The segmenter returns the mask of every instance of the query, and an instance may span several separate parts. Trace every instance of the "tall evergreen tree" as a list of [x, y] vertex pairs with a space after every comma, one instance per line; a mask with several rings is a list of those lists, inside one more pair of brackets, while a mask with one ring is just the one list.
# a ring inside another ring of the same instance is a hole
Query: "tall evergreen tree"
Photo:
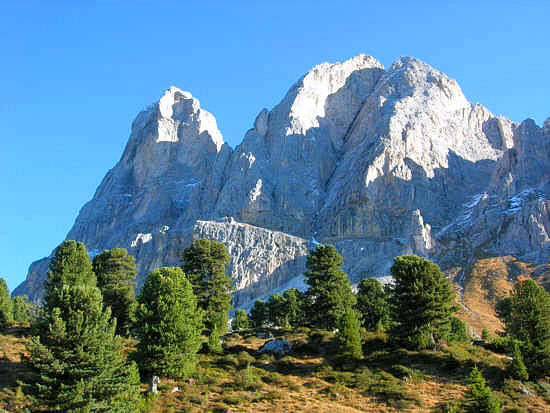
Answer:
[[220, 242], [204, 239], [199, 239], [185, 249], [182, 256], [183, 270], [190, 279], [200, 307], [206, 311], [205, 326], [209, 335], [215, 328], [220, 337], [227, 332], [228, 324], [228, 312], [232, 307], [231, 303], [232, 281], [225, 271], [230, 262], [230, 257], [225, 246]]
[[343, 264], [342, 258], [336, 251], [332, 245], [318, 245], [316, 249], [310, 252], [306, 261], [306, 270], [305, 274], [307, 284], [311, 286], [306, 293], [308, 301], [308, 306], [307, 317], [311, 326], [322, 329], [331, 330], [337, 328], [338, 322], [345, 312], [347, 308], [355, 306], [356, 302], [356, 298], [352, 291], [347, 275], [341, 268]]
[[390, 311], [387, 294], [382, 285], [376, 278], [366, 278], [361, 281], [358, 286], [357, 299], [357, 308], [361, 317], [363, 327], [370, 331], [385, 330], [389, 327], [390, 317]]
[[13, 306], [8, 287], [4, 278], [0, 278], [0, 328], [4, 328], [10, 324], [13, 320]]
[[27, 346], [33, 376], [22, 385], [31, 402], [33, 411], [40, 412], [66, 412], [70, 413], [93, 412], [134, 412], [139, 389], [139, 377], [135, 364], [128, 364], [122, 355], [123, 344], [120, 337], [115, 335], [115, 327], [110, 318], [110, 310], [104, 311], [101, 293], [98, 288], [90, 285], [66, 283], [54, 286], [50, 281], [50, 295], [46, 295], [46, 306], [52, 310], [41, 312], [41, 324], [48, 327], [40, 330], [40, 335], [33, 337]]
[[522, 356], [531, 377], [541, 377], [550, 374], [550, 295], [533, 281], [528, 279], [516, 283], [511, 297], [502, 301], [498, 311], [506, 326], [507, 333], [514, 339], [518, 340]]
[[287, 327], [289, 326], [287, 310], [287, 304], [285, 298], [281, 295], [275, 292], [269, 299], [267, 303], [268, 313], [268, 320], [273, 326], [280, 327]]
[[391, 336], [400, 344], [412, 349], [421, 349], [433, 347], [438, 339], [447, 338], [450, 331], [450, 317], [454, 309], [452, 305], [454, 294], [449, 282], [436, 264], [426, 259], [412, 255], [395, 258], [391, 271], [394, 281], [391, 291], [391, 304], [392, 318], [395, 324], [391, 331]]
[[463, 342], [467, 342], [471, 340], [471, 336], [468, 332], [466, 324], [456, 317], [452, 316], [450, 318], [450, 331], [448, 336], [448, 340], [451, 341]]
[[165, 267], [156, 270], [149, 274], [137, 298], [139, 305], [136, 312], [136, 333], [139, 340], [137, 347], [137, 357], [139, 361], [141, 371], [147, 375], [156, 375], [177, 378], [188, 377], [194, 370], [198, 361], [198, 352], [202, 344], [200, 335], [203, 328], [204, 311], [197, 306], [197, 301], [190, 282], [180, 268], [175, 267], [171, 268]]
[[356, 358], [359, 358], [363, 356], [362, 349], [362, 344], [360, 330], [361, 327], [358, 315], [356, 310], [350, 306], [347, 306], [342, 317], [338, 320], [338, 328], [337, 339], [340, 345], [343, 354], [348, 354]]
[[66, 240], [56, 248], [54, 255], [49, 265], [49, 271], [47, 274], [47, 279], [44, 283], [45, 291], [45, 297], [44, 310], [47, 312], [51, 311], [58, 304], [55, 298], [56, 290], [61, 290], [63, 285], [83, 285], [96, 286], [96, 277], [93, 271], [89, 256], [86, 248], [83, 243], [72, 240]]
[[249, 314], [249, 318], [252, 328], [257, 329], [265, 327], [269, 317], [269, 312], [267, 303], [260, 299], [255, 301], [253, 306]]
[[464, 400], [465, 410], [468, 413], [500, 413], [501, 410], [499, 401], [492, 395], [491, 390], [487, 385], [480, 371], [475, 366], [468, 378], [469, 384], [468, 390]]
[[305, 295], [300, 291], [295, 288], [286, 290], [283, 294], [283, 297], [285, 301], [285, 312], [288, 324], [294, 328], [301, 327], [305, 326], [306, 322], [305, 311], [306, 311], [305, 304]]
[[23, 296], [17, 296], [13, 298], [13, 318], [15, 322], [21, 323], [25, 323], [31, 321], [31, 312], [33, 308], [33, 304], [28, 301], [28, 297], [25, 295]]
[[237, 309], [233, 317], [231, 326], [233, 331], [248, 330], [250, 327], [249, 319], [245, 311], [241, 309]]
[[134, 315], [136, 304], [133, 282], [137, 274], [135, 261], [134, 257], [128, 255], [127, 250], [123, 248], [116, 248], [111, 250], [106, 250], [95, 256], [92, 262], [92, 268], [97, 277], [97, 283], [102, 293], [105, 307], [111, 307], [112, 316], [117, 319], [116, 329], [117, 334], [127, 336], [134, 319]]
[[528, 380], [529, 376], [527, 369], [523, 361], [523, 357], [520, 350], [517, 340], [513, 340], [512, 349], [511, 354], [512, 360], [508, 368], [508, 372], [513, 379], [525, 381]]

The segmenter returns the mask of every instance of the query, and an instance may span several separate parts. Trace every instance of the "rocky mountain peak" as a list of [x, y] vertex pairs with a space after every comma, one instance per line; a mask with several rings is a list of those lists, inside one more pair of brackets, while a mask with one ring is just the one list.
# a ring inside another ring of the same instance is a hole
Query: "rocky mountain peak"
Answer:
[[[430, 257], [443, 264], [453, 266], [480, 244], [504, 254], [547, 249], [550, 257], [550, 228], [548, 171], [550, 167], [550, 119], [540, 128], [530, 121], [519, 124], [494, 115], [481, 105], [468, 102], [457, 82], [436, 69], [412, 57], [401, 57], [387, 70], [372, 56], [360, 55], [340, 63], [317, 65], [291, 87], [281, 102], [271, 110], [262, 109], [242, 141], [234, 151], [224, 142], [215, 120], [190, 93], [171, 86], [157, 102], [136, 116], [126, 149], [119, 163], [105, 177], [93, 198], [82, 209], [67, 238], [84, 242], [91, 250], [124, 247], [138, 260], [139, 282], [155, 267], [179, 264], [180, 252], [195, 239], [204, 237], [224, 242], [233, 257], [230, 270], [237, 289], [235, 299], [237, 304], [287, 286], [303, 286], [304, 257], [315, 242], [332, 243], [344, 257], [346, 271], [354, 282], [368, 276], [387, 276], [394, 256], [413, 253]], [[49, 260], [44, 259], [32, 265], [26, 282], [15, 292], [38, 298]]]

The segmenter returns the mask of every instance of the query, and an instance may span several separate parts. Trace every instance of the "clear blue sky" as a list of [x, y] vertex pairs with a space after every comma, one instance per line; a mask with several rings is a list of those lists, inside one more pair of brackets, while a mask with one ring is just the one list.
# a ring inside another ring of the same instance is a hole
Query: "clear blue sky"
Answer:
[[2, 176], [0, 180], [0, 272], [12, 290], [23, 280], [30, 262], [47, 255], [63, 240], [84, 203], [89, 200], [106, 172], [118, 161], [126, 143], [133, 118], [142, 109], [159, 98], [171, 84], [189, 91], [201, 101], [201, 106], [214, 114], [227, 142], [236, 147], [262, 107], [272, 108], [299, 77], [320, 62], [342, 61], [360, 53], [370, 54], [387, 66], [404, 54], [420, 58], [458, 81], [469, 100], [482, 103], [494, 113], [519, 121], [531, 116], [540, 125], [550, 114], [550, 49], [550, 1], [530, 1], [274, 1], [16, 1], [0, 0], [0, 124]]

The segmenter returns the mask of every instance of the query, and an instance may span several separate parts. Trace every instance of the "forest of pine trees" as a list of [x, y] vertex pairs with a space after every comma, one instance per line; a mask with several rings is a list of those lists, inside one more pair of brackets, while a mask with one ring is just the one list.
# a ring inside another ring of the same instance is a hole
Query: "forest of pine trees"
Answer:
[[[45, 295], [40, 307], [30, 304], [24, 296], [11, 298], [5, 281], [0, 278], [0, 328], [6, 328], [14, 323], [30, 323], [34, 335], [26, 344], [27, 358], [32, 374], [20, 383], [31, 411], [85, 412], [132, 412], [140, 400], [139, 385], [154, 375], [176, 379], [186, 379], [195, 374], [200, 353], [223, 354], [223, 339], [230, 327], [233, 332], [309, 329], [334, 333], [338, 354], [353, 361], [364, 358], [364, 336], [370, 332], [388, 335], [387, 345], [416, 351], [433, 350], [446, 343], [471, 341], [466, 325], [453, 315], [455, 295], [450, 283], [435, 263], [417, 256], [396, 257], [391, 270], [394, 282], [384, 286], [375, 279], [363, 279], [353, 291], [346, 273], [342, 270], [343, 260], [332, 245], [319, 245], [307, 256], [305, 278], [309, 288], [304, 292], [293, 288], [254, 303], [248, 314], [242, 309], [236, 309], [230, 324], [232, 281], [227, 273], [230, 257], [224, 245], [215, 241], [200, 239], [181, 252], [182, 266], [158, 268], [149, 274], [136, 299], [133, 282], [137, 273], [135, 259], [122, 249], [105, 250], [91, 260], [83, 243], [67, 240], [55, 250], [45, 284]], [[520, 280], [510, 295], [499, 302], [497, 310], [506, 328], [505, 335], [492, 340], [486, 330], [482, 339], [489, 346], [503, 347], [510, 357], [506, 375], [511, 379], [525, 381], [550, 375], [550, 295], [532, 280]], [[478, 369], [474, 366], [468, 378], [470, 388], [458, 411], [497, 412], [501, 409]], [[136, 340], [136, 351], [126, 357], [124, 349], [126, 340]]]

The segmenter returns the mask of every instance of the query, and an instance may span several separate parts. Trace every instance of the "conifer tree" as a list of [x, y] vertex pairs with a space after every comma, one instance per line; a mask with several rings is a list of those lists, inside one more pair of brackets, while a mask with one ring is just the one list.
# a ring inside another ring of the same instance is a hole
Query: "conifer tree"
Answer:
[[134, 257], [128, 255], [127, 250], [122, 248], [116, 248], [111, 250], [106, 250], [95, 256], [92, 262], [92, 268], [97, 277], [97, 283], [102, 293], [105, 306], [111, 308], [112, 316], [117, 319], [116, 329], [117, 334], [127, 336], [134, 321], [134, 314], [136, 305], [136, 301], [132, 282], [135, 278], [137, 274], [135, 261]]
[[[200, 307], [206, 312], [205, 319], [205, 327], [209, 336], [216, 326], [218, 336], [222, 336], [227, 332], [228, 324], [228, 312], [232, 307], [231, 303], [232, 281], [225, 271], [230, 262], [230, 257], [225, 246], [220, 242], [204, 239], [199, 239], [185, 249], [182, 256], [183, 264], [183, 270], [190, 279]], [[212, 340], [208, 340], [209, 349]]]
[[382, 285], [376, 278], [366, 278], [361, 281], [358, 286], [357, 299], [357, 308], [361, 317], [362, 325], [368, 331], [385, 330], [389, 327], [390, 319], [390, 310], [387, 298], [387, 294]]
[[86, 248], [83, 243], [72, 240], [66, 240], [55, 249], [54, 256], [49, 264], [49, 271], [47, 274], [47, 279], [44, 283], [46, 299], [44, 305], [44, 310], [48, 312], [58, 305], [55, 298], [56, 290], [61, 289], [63, 285], [83, 285], [96, 286], [96, 277], [93, 271], [89, 256]]
[[8, 287], [4, 278], [0, 278], [0, 328], [4, 328], [8, 326], [13, 320], [13, 306]]
[[533, 281], [528, 279], [519, 282], [515, 285], [512, 296], [501, 301], [499, 315], [505, 323], [507, 332], [511, 338], [518, 340], [521, 353], [530, 377], [541, 377], [550, 374], [550, 295]]
[[282, 327], [289, 327], [286, 301], [282, 295], [275, 293], [269, 299], [267, 303], [268, 313], [268, 320], [273, 326]]
[[141, 371], [146, 375], [155, 375], [176, 378], [184, 378], [189, 376], [194, 370], [198, 361], [198, 352], [202, 344], [200, 335], [204, 326], [203, 321], [204, 311], [197, 306], [197, 301], [190, 282], [180, 268], [176, 267], [171, 268], [165, 267], [151, 272], [147, 278], [137, 298], [139, 305], [136, 312], [136, 324], [135, 331], [139, 342], [137, 346], [137, 356]]
[[468, 378], [469, 384], [468, 390], [464, 402], [467, 413], [500, 413], [500, 402], [492, 395], [491, 390], [486, 384], [485, 380], [476, 366], [474, 368]]
[[452, 316], [450, 318], [450, 330], [448, 338], [450, 342], [451, 341], [466, 342], [472, 340], [467, 330], [467, 326], [459, 318]]
[[33, 307], [32, 303], [28, 302], [28, 296], [25, 295], [21, 296], [17, 296], [12, 299], [13, 305], [13, 318], [15, 322], [21, 323], [25, 323], [30, 321], [30, 313]]
[[[50, 276], [49, 293], [45, 298], [45, 305], [50, 311], [42, 311], [40, 323], [47, 328], [41, 328], [39, 335], [32, 338], [28, 344], [29, 364], [33, 373], [32, 378], [23, 383], [23, 388], [31, 403], [33, 412], [65, 412], [70, 413], [91, 412], [134, 413], [139, 387], [139, 377], [135, 364], [128, 364], [122, 355], [123, 344], [120, 337], [115, 335], [115, 326], [111, 319], [110, 310], [104, 310], [101, 293], [97, 287], [81, 283], [73, 284], [66, 282], [61, 285], [54, 285], [52, 281], [56, 279], [60, 282], [65, 279]], [[84, 279], [78, 276], [71, 281]]]
[[253, 306], [249, 314], [249, 318], [252, 328], [257, 329], [265, 327], [265, 325], [268, 319], [268, 308], [267, 303], [260, 299], [255, 301]]
[[305, 304], [305, 296], [302, 292], [295, 288], [287, 289], [283, 294], [283, 298], [285, 303], [285, 311], [287, 322], [290, 326], [294, 328], [301, 327], [305, 326], [306, 322], [305, 311], [306, 311]]
[[394, 281], [391, 291], [391, 309], [392, 319], [395, 323], [390, 332], [392, 338], [405, 347], [413, 349], [422, 349], [434, 347], [437, 341], [442, 338], [447, 338], [450, 331], [450, 317], [454, 309], [452, 305], [454, 294], [449, 282], [436, 264], [426, 259], [412, 255], [395, 258], [391, 271]]
[[360, 330], [361, 327], [358, 315], [355, 309], [350, 306], [345, 308], [343, 316], [338, 320], [338, 329], [337, 338], [343, 354], [348, 354], [356, 358], [360, 358], [363, 356], [362, 349], [362, 344]]
[[523, 358], [517, 340], [513, 340], [512, 349], [511, 354], [512, 360], [509, 366], [508, 371], [511, 377], [518, 380], [524, 381], [528, 380], [529, 376], [527, 369], [523, 361]]
[[306, 260], [306, 281], [310, 286], [306, 293], [308, 304], [307, 318], [312, 327], [330, 330], [337, 328], [339, 320], [344, 314], [347, 308], [355, 306], [356, 302], [356, 298], [352, 291], [347, 275], [341, 268], [343, 264], [342, 258], [336, 251], [332, 245], [318, 245], [315, 250], [311, 251]]
[[246, 330], [250, 328], [250, 325], [248, 317], [245, 311], [241, 309], [237, 309], [235, 313], [231, 324], [233, 332], [234, 331]]

